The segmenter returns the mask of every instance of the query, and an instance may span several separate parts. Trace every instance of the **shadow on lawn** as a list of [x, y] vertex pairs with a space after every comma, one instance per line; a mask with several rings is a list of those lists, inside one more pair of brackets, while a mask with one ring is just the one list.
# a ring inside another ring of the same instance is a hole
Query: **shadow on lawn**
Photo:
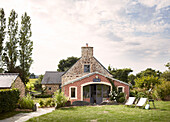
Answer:
[[61, 108], [59, 109], [61, 110], [77, 110], [77, 107], [63, 107]]

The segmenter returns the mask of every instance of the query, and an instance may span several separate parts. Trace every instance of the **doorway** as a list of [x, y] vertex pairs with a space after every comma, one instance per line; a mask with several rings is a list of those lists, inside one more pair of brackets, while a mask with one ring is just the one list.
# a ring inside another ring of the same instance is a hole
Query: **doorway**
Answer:
[[102, 84], [92, 84], [90, 85], [84, 86], [83, 89], [83, 98], [90, 98], [90, 103], [94, 103], [99, 104], [105, 99], [109, 98], [110, 88], [110, 86]]

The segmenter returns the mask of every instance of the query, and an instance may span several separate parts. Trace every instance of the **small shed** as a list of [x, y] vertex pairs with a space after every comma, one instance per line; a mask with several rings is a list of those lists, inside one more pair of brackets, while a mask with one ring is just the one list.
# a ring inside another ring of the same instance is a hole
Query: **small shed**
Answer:
[[44, 91], [48, 94], [52, 94], [61, 87], [61, 77], [64, 73], [65, 72], [50, 71], [46, 71], [42, 81], [41, 84], [44, 86], [42, 87], [46, 87], [46, 91]]
[[20, 77], [19, 78], [19, 73], [0, 73], [0, 89], [10, 89], [15, 88], [19, 89], [20, 93], [20, 97], [24, 97], [25, 95], [25, 86]]

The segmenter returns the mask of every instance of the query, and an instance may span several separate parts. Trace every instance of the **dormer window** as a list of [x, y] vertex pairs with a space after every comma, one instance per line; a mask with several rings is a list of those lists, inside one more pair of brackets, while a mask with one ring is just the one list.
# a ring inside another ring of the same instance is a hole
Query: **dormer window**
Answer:
[[84, 72], [86, 73], [90, 72], [90, 65], [84, 65]]

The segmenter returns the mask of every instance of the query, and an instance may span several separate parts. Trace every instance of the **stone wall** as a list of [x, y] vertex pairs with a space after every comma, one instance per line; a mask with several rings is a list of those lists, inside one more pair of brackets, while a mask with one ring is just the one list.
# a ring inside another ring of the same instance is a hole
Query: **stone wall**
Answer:
[[24, 97], [25, 95], [25, 86], [20, 77], [17, 77], [17, 78], [13, 84], [12, 83], [12, 88], [16, 88], [19, 89], [20, 93], [20, 98]]
[[[59, 88], [59, 84], [47, 84], [43, 86], [47, 87], [46, 91], [45, 89], [46, 94], [54, 94], [54, 92], [56, 92]], [[50, 89], [51, 87], [51, 91]]]
[[89, 73], [84, 73], [84, 65], [90, 65], [90, 73], [94, 72], [98, 72], [108, 76], [111, 77], [113, 76], [98, 62], [96, 58], [93, 57], [93, 48], [91, 47], [82, 47], [82, 57], [67, 71], [62, 77], [62, 84], [63, 84], [71, 80], [75, 79], [79, 77], [83, 77], [81, 76], [85, 75]]

